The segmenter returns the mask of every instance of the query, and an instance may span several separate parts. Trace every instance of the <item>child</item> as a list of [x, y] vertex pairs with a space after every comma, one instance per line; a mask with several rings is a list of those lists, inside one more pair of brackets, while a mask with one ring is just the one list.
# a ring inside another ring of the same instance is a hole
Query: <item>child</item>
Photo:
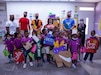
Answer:
[[38, 67], [42, 66], [41, 59], [42, 58], [41, 55], [41, 46], [40, 42], [41, 44], [40, 40], [40, 36], [37, 32], [33, 30], [32, 35], [32, 37], [36, 43], [37, 47], [37, 49], [35, 53], [35, 57], [37, 65], [37, 67]]
[[77, 36], [77, 32], [72, 32], [72, 38], [69, 43], [70, 51], [71, 49], [72, 59], [72, 63], [73, 63], [72, 65], [75, 69], [76, 67], [78, 56], [78, 50], [80, 46], [80, 43]]
[[10, 55], [8, 57], [10, 61], [9, 60], [9, 64], [13, 59], [13, 55], [14, 47], [13, 43], [14, 45], [13, 39], [12, 39], [10, 34], [8, 33], [6, 34], [5, 47], [5, 51], [7, 47], [8, 52], [9, 50]]
[[47, 58], [47, 61], [50, 62], [49, 56], [50, 56], [49, 52], [50, 48], [50, 46], [43, 44], [43, 42], [47, 34], [47, 30], [45, 29], [43, 29], [42, 32], [42, 36], [41, 40], [43, 45], [42, 46], [42, 58], [43, 62], [45, 62], [44, 58], [44, 54], [46, 54]]
[[96, 34], [95, 30], [92, 30], [91, 33], [91, 37], [86, 40], [86, 53], [84, 59], [84, 64], [90, 54], [90, 59], [89, 59], [91, 63], [93, 63], [92, 58], [93, 60], [94, 53], [96, 53], [96, 51], [97, 51], [99, 46], [99, 42], [96, 36], [94, 35]]
[[[22, 40], [22, 35], [20, 33], [15, 33], [15, 39], [14, 39], [14, 56], [16, 59], [18, 58], [17, 53], [19, 53], [19, 52], [23, 54], [23, 51], [21, 50], [22, 49], [22, 43], [21, 40]], [[16, 64], [19, 64], [19, 62], [22, 62], [23, 61], [23, 56], [22, 58], [21, 61], [18, 62], [18, 61], [16, 61]], [[19, 58], [21, 58], [19, 55]], [[16, 51], [17, 51], [17, 52]], [[15, 53], [16, 52], [16, 53]], [[16, 56], [15, 55], [16, 55]], [[16, 56], [17, 56], [17, 57]]]
[[[21, 41], [23, 46], [24, 56], [24, 63], [23, 68], [26, 68], [27, 64], [27, 58], [28, 54], [30, 51], [31, 47], [28, 49], [27, 49], [24, 47], [28, 45], [29, 44], [27, 43], [32, 44], [33, 40], [33, 39], [29, 37], [29, 35], [28, 31], [25, 31], [24, 34], [24, 36]], [[29, 62], [30, 66], [33, 66], [32, 59], [29, 55], [30, 63]]]

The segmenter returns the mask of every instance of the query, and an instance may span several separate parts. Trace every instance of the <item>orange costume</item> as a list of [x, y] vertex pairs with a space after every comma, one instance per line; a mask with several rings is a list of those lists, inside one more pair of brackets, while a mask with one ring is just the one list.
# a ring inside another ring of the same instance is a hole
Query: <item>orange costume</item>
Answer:
[[36, 23], [36, 20], [32, 20], [32, 23], [31, 23], [33, 27], [33, 29], [39, 29], [42, 25], [42, 21], [40, 20], [39, 19]]

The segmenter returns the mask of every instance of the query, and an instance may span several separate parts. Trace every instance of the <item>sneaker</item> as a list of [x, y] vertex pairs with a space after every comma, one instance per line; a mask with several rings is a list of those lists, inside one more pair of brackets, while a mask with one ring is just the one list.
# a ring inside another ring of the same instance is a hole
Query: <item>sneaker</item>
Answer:
[[73, 68], [77, 68], [76, 67], [73, 63], [72, 66]]
[[24, 64], [23, 66], [24, 70], [27, 66], [27, 64]]
[[33, 63], [31, 62], [28, 63], [30, 64], [28, 65], [33, 66]]
[[93, 63], [93, 61], [90, 61], [90, 63]]
[[84, 63], [87, 61], [83, 60], [83, 64]]
[[16, 64], [19, 64], [19, 62], [16, 62]]

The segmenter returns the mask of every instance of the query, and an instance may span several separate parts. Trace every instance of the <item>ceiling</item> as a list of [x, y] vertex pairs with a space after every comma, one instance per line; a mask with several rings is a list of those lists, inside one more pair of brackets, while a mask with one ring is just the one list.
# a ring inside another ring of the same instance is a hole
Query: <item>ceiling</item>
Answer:
[[92, 2], [93, 3], [100, 2], [101, 0], [0, 0], [0, 2], [4, 2], [13, 1], [58, 1], [71, 2]]

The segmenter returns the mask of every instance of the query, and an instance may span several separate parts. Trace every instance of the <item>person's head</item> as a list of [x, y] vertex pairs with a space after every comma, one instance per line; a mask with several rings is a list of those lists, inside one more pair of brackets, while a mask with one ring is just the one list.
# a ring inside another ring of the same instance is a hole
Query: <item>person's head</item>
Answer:
[[26, 11], [23, 13], [24, 17], [27, 17], [27, 12]]
[[19, 33], [15, 33], [15, 38], [21, 38], [21, 34]]
[[14, 15], [10, 15], [10, 20], [13, 21], [14, 21]]
[[43, 34], [47, 34], [47, 30], [45, 29], [43, 29], [42, 32]]
[[8, 33], [5, 34], [6, 39], [10, 39], [11, 37], [12, 36]]
[[73, 34], [72, 37], [73, 38], [78, 38], [78, 35], [77, 34]]
[[37, 33], [33, 28], [32, 35], [37, 35]]
[[47, 22], [49, 23], [47, 24], [53, 24], [53, 19], [49, 18]]
[[24, 36], [27, 37], [29, 36], [29, 33], [26, 29], [24, 32]]
[[96, 32], [97, 31], [93, 30], [91, 32], [91, 36], [95, 36]]
[[38, 19], [39, 18], [39, 14], [37, 13], [35, 13], [35, 19]]
[[63, 37], [64, 36], [64, 32], [62, 30], [59, 34], [60, 37]]
[[80, 24], [84, 24], [84, 19], [80, 19]]
[[67, 12], [67, 18], [71, 18], [71, 12]]

